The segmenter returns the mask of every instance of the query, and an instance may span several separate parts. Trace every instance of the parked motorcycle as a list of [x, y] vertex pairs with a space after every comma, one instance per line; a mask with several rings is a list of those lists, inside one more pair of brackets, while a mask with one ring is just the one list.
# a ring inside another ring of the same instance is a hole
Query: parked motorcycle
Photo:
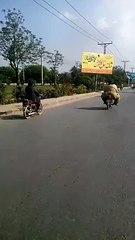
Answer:
[[38, 110], [37, 108], [37, 104], [32, 101], [27, 99], [23, 99], [23, 115], [25, 119], [29, 119], [30, 117], [31, 116], [35, 114], [39, 115], [42, 114], [43, 110], [43, 106], [40, 100], [40, 105]]

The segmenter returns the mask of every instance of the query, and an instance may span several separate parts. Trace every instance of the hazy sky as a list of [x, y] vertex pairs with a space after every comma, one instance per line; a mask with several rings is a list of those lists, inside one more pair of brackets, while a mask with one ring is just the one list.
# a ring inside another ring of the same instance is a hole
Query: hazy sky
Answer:
[[[52, 15], [44, 9], [39, 6], [32, 0], [0, 0], [0, 20], [3, 19], [3, 15], [1, 12], [2, 9], [14, 9], [12, 8], [20, 9], [25, 19], [24, 25], [30, 30], [38, 37], [42, 37], [44, 45], [48, 51], [52, 51], [55, 49], [59, 50], [64, 56], [64, 64], [61, 69], [62, 71], [70, 69], [75, 63], [75, 61], [81, 61], [81, 56], [83, 51], [96, 52], [103, 53], [103, 48], [97, 44], [98, 40], [94, 41], [82, 35], [71, 28]], [[101, 32], [106, 36], [113, 41], [114, 45], [110, 45], [107, 49], [108, 53], [112, 52], [115, 56], [115, 65], [119, 65], [123, 66], [122, 60], [131, 60], [127, 65], [127, 71], [131, 67], [135, 67], [134, 60], [135, 62], [135, 35], [134, 33], [135, 29], [134, 25], [135, 19], [135, 1], [133, 0], [67, 0], [87, 19]], [[60, 11], [60, 12], [73, 21], [85, 30], [101, 41], [108, 41], [108, 39], [104, 37], [96, 31], [85, 21], [67, 4], [65, 0], [47, 0], [50, 4]], [[68, 21], [62, 17], [48, 6], [43, 0], [35, 0], [45, 7], [52, 11], [64, 20]], [[1, 66], [4, 62], [0, 59]], [[119, 50], [118, 52], [116, 48]]]

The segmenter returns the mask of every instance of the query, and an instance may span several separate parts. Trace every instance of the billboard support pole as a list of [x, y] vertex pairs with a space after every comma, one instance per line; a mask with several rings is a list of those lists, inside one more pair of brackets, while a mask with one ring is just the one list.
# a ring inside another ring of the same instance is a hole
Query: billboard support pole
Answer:
[[97, 74], [95, 74], [95, 92], [97, 89]]

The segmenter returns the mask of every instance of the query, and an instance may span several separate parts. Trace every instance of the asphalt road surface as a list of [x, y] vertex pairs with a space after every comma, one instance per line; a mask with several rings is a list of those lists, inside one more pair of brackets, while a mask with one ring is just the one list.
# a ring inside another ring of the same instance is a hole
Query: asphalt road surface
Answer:
[[0, 120], [0, 240], [126, 240], [135, 240], [135, 91], [123, 91], [121, 95], [121, 101], [118, 107], [114, 107], [110, 110], [105, 110], [100, 97], [97, 97], [71, 104], [48, 110], [41, 116], [25, 120], [16, 116], [14, 118], [6, 117]]

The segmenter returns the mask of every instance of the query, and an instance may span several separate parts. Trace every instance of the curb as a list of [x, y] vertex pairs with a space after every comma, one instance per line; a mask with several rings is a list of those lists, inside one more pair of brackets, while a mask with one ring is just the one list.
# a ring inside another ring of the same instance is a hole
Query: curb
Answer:
[[43, 107], [44, 105], [45, 109], [48, 109], [61, 106], [64, 105], [65, 105], [75, 102], [84, 100], [90, 98], [94, 97], [99, 96], [99, 92], [97, 93], [93, 93], [88, 95], [82, 96], [73, 97], [68, 99], [63, 99], [60, 101], [59, 101], [60, 99], [55, 101], [55, 102], [47, 104], [46, 101], [44, 104], [43, 102]]
[[[45, 109], [49, 109], [52, 108], [57, 107], [68, 104], [79, 101], [94, 97], [98, 96], [100, 95], [102, 91], [98, 91], [100, 92], [94, 92], [83, 94], [78, 94], [70, 96], [67, 96], [56, 98], [49, 99], [52, 100], [51, 102], [47, 101], [48, 99], [43, 99], [42, 102], [44, 111]], [[18, 113], [18, 112], [22, 111], [22, 107], [21, 106], [15, 109], [11, 109], [6, 111], [2, 111], [0, 112], [0, 116], [6, 115], [10, 115], [14, 113]], [[126, 87], [124, 88], [125, 90], [130, 89], [130, 87]]]
[[[81, 94], [83, 95], [78, 94], [80, 95], [67, 96], [67, 97], [65, 100], [64, 97], [56, 98], [53, 99], [51, 103], [51, 101], [47, 103], [47, 99], [43, 99], [42, 101], [43, 107], [44, 109], [48, 109], [64, 105], [69, 104], [73, 102], [75, 102], [80, 101], [84, 99], [85, 101], [85, 99], [98, 96], [101, 93], [99, 92], [91, 92], [93, 93], [89, 93], [86, 95]], [[2, 111], [0, 112], [0, 116], [13, 114], [13, 113], [17, 112], [22, 111], [22, 107], [20, 107], [20, 108], [8, 110], [6, 111]]]
[[15, 110], [11, 110], [0, 112], [0, 116], [13, 114], [13, 113], [21, 111], [23, 109], [13, 109]]

